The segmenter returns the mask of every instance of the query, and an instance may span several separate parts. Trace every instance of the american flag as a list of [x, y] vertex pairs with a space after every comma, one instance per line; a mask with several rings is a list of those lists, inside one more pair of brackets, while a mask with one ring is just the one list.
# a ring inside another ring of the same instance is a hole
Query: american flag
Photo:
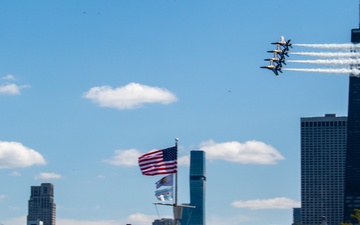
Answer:
[[165, 174], [169, 174], [176, 173], [177, 171], [177, 147], [175, 146], [170, 148], [169, 148], [150, 152], [143, 155], [138, 158], [138, 162], [140, 167], [140, 169], [143, 175], [151, 176]]

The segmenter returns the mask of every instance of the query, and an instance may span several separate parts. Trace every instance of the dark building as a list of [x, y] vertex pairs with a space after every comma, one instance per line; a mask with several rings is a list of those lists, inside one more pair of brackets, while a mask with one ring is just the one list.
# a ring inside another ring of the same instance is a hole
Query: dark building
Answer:
[[[157, 219], [151, 224], [154, 225], [172, 225], [174, 224], [174, 220], [171, 218], [160, 218], [162, 219]], [[126, 225], [130, 225], [132, 224], [128, 224]]]
[[27, 223], [34, 221], [42, 221], [44, 225], [56, 225], [56, 205], [54, 202], [54, 188], [53, 184], [49, 183], [42, 183], [41, 186], [31, 186], [31, 194], [30, 198], [28, 202], [28, 210]]
[[302, 224], [301, 219], [301, 208], [293, 208], [293, 221], [292, 225], [300, 225]]
[[329, 225], [338, 225], [343, 221], [344, 177], [345, 156], [346, 152], [347, 117], [338, 117], [334, 114], [326, 114], [325, 117], [313, 117], [301, 118], [301, 200], [302, 204], [301, 211], [301, 220], [302, 224], [321, 224], [321, 218], [325, 216]]
[[[344, 222], [358, 223], [357, 221], [349, 215], [354, 214], [354, 209], [360, 209], [360, 78], [354, 76], [350, 76], [349, 81], [348, 117], [347, 144], [346, 158], [345, 171], [345, 181], [344, 204]], [[351, 43], [360, 43], [360, 29], [353, 29], [351, 35]], [[358, 67], [358, 65], [352, 65]]]
[[205, 151], [192, 150], [190, 157], [190, 183], [189, 181], [190, 187], [190, 205], [196, 208], [184, 208], [182, 217], [181, 224], [188, 225], [206, 225], [205, 216], [205, 200], [206, 182]]

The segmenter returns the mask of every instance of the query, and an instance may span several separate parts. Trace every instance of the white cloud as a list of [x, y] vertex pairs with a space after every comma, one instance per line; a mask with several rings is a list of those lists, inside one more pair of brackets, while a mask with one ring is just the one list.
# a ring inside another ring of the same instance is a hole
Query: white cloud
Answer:
[[96, 179], [103, 179], [107, 178], [103, 175], [100, 175], [96, 176]]
[[20, 176], [21, 175], [18, 171], [14, 171], [9, 174], [11, 176]]
[[[139, 151], [135, 149], [129, 149], [127, 150], [115, 150], [114, 152], [114, 156], [113, 156], [109, 159], [103, 160], [103, 162], [116, 166], [138, 166], [138, 157], [139, 157], [144, 154]], [[178, 157], [178, 165], [189, 166], [190, 162], [190, 156], [188, 155], [186, 156]]]
[[215, 215], [209, 215], [206, 222], [207, 225], [220, 225], [218, 224], [234, 225], [245, 224], [251, 222], [251, 220], [249, 217], [242, 215], [237, 215], [230, 217], [229, 216], [223, 217]]
[[258, 141], [247, 141], [244, 143], [234, 141], [232, 142], [216, 143], [212, 140], [209, 140], [200, 144], [200, 148], [206, 152], [206, 158], [211, 160], [218, 159], [237, 163], [250, 164], [276, 164], [278, 160], [283, 160], [284, 158], [275, 148], [265, 143]]
[[0, 169], [5, 168], [12, 168], [27, 167], [35, 165], [42, 165], [46, 164], [46, 162], [42, 155], [36, 151], [25, 146], [20, 143], [16, 142], [8, 142], [0, 141]]
[[5, 195], [0, 195], [0, 201], [4, 200], [6, 197]]
[[147, 215], [139, 213], [135, 213], [137, 214], [131, 214], [125, 221], [124, 219], [122, 224], [134, 224], [145, 225], [152, 224], [152, 222], [159, 216]]
[[190, 164], [190, 157], [191, 156], [188, 155], [184, 156], [178, 157], [177, 161], [178, 165], [189, 166]]
[[4, 84], [6, 85], [1, 85], [0, 88], [0, 95], [19, 95], [21, 93], [21, 89], [27, 88], [31, 87], [28, 85], [24, 85], [20, 86], [16, 84]]
[[84, 97], [90, 99], [102, 107], [106, 107], [115, 108], [120, 110], [137, 108], [147, 103], [154, 103], [169, 104], [177, 100], [176, 96], [167, 90], [162, 88], [154, 87], [149, 86], [136, 83], [129, 83], [128, 85], [114, 89], [110, 86], [106, 86], [94, 87], [84, 94]]
[[[248, 141], [244, 143], [235, 142], [217, 143], [211, 140], [200, 144], [200, 149], [206, 152], [206, 158], [210, 160], [223, 160], [231, 162], [247, 164], [276, 164], [278, 160], [283, 160], [284, 158], [275, 148], [262, 142], [256, 141]], [[144, 154], [135, 149], [129, 149], [127, 150], [115, 150], [113, 156], [109, 159], [103, 160], [103, 162], [116, 166], [138, 166], [138, 157]], [[178, 157], [178, 165], [189, 166], [190, 162], [190, 155]]]
[[244, 201], [234, 201], [231, 205], [234, 207], [238, 208], [259, 209], [290, 209], [296, 207], [300, 207], [301, 203], [288, 198], [280, 197], [276, 198], [270, 199], [260, 199]]
[[7, 80], [13, 80], [11, 81], [15, 80], [15, 77], [13, 75], [9, 74], [5, 76], [0, 79]]
[[45, 172], [41, 172], [39, 175], [35, 176], [35, 179], [38, 180], [45, 180], [54, 179], [58, 179], [62, 178], [62, 176], [58, 174], [54, 173]]
[[57, 219], [56, 223], [59, 225], [75, 225], [73, 224], [80, 225], [120, 225], [120, 223], [118, 221], [114, 220], [92, 220], [94, 221], [88, 220], [83, 220], [67, 219], [63, 219], [59, 218], [61, 219]]
[[112, 159], [104, 160], [102, 161], [111, 165], [118, 166], [134, 166], [138, 165], [138, 157], [142, 155], [138, 150], [134, 149], [131, 149], [127, 150], [116, 150], [114, 151], [115, 155], [110, 158]]
[[26, 224], [26, 216], [22, 216], [20, 217], [19, 217], [3, 221], [1, 221], [3, 224], [8, 225], [21, 225]]
[[125, 219], [117, 220], [85, 220], [65, 219], [57, 219], [57, 224], [60, 225], [75, 225], [73, 224], [80, 225], [117, 225], [128, 224], [145, 225], [152, 224], [152, 222], [158, 217], [156, 216], [145, 215], [140, 213], [136, 213], [129, 216]]
[[[20, 95], [21, 93], [21, 89], [28, 88], [30, 88], [30, 85], [18, 85], [14, 83], [6, 83], [0, 85], [0, 95]], [[0, 77], [1, 80], [11, 81], [15, 81], [16, 80], [14, 76], [10, 74], [7, 75], [2, 77]]]
[[[56, 221], [57, 225], [75, 225], [73, 224], [80, 225], [119, 225], [128, 224], [145, 225], [152, 224], [152, 222], [158, 217], [154, 215], [147, 215], [139, 213], [135, 214], [129, 215], [128, 217], [124, 219], [114, 220], [81, 220], [73, 219], [57, 218]], [[26, 216], [22, 216], [22, 217], [15, 218], [5, 221], [0, 221], [4, 223], [2, 224], [11, 225], [22, 225], [27, 222], [26, 221]]]

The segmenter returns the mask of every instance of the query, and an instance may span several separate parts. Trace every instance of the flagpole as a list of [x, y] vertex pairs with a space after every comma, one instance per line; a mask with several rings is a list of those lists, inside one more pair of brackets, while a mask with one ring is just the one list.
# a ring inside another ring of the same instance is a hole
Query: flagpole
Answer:
[[[178, 223], [178, 215], [176, 215], [178, 212], [177, 208], [178, 202], [178, 169], [177, 167], [177, 172], [175, 174], [175, 198], [174, 198], [175, 200], [173, 208], [174, 214], [174, 225], [177, 225]], [[176, 155], [176, 159], [179, 160], [177, 159], [178, 155], [178, 144], [179, 138], [175, 138]]]
[[[177, 171], [175, 175], [175, 204], [173, 205], [177, 206], [178, 202], [178, 168]], [[179, 138], [175, 138], [175, 141], [176, 153], [178, 156], [178, 144]], [[176, 158], [178, 157], [177, 155]]]

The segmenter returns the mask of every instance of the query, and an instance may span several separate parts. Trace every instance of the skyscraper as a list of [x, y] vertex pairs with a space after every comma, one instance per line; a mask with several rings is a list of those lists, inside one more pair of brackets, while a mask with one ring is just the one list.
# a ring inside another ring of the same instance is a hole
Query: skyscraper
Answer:
[[[349, 81], [349, 88], [348, 111], [347, 151], [346, 152], [345, 180], [344, 205], [344, 222], [350, 222], [354, 223], [357, 221], [349, 215], [354, 214], [354, 209], [360, 209], [360, 79], [354, 76], [350, 76]], [[360, 29], [353, 29], [351, 35], [351, 42], [356, 43], [360, 43]], [[354, 66], [359, 67], [359, 64]]]
[[190, 182], [189, 181], [190, 187], [190, 205], [196, 208], [184, 208], [181, 224], [186, 225], [206, 225], [205, 216], [205, 200], [206, 182], [205, 151], [193, 150], [190, 155], [190, 174], [189, 178]]
[[54, 202], [54, 188], [53, 184], [49, 183], [42, 183], [41, 186], [31, 186], [31, 194], [30, 198], [28, 202], [28, 212], [27, 221], [28, 225], [32, 221], [42, 221], [44, 225], [56, 225], [56, 205]]
[[293, 221], [292, 225], [298, 225], [302, 224], [301, 221], [301, 208], [293, 208]]
[[347, 128], [347, 117], [338, 117], [334, 114], [326, 114], [325, 117], [319, 117], [301, 118], [301, 200], [302, 204], [301, 213], [301, 220], [302, 224], [321, 224], [322, 217], [326, 217], [328, 225], [339, 225], [343, 220], [344, 173], [345, 167], [346, 140]]

